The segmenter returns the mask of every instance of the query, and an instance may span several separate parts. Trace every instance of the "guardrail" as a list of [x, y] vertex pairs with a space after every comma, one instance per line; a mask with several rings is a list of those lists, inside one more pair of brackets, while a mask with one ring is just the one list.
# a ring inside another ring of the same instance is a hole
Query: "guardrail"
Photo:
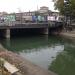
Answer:
[[60, 25], [62, 23], [60, 22], [55, 21], [47, 22], [33, 22], [35, 23], [31, 22], [27, 22], [29, 23], [17, 21], [12, 21], [10, 22], [4, 22], [0, 23], [0, 27], [17, 27], [15, 26], [20, 27], [18, 26], [22, 27], [23, 25], [23, 27], [28, 26], [33, 26], [31, 27], [35, 26], [33, 27], [38, 26], [41, 27], [39, 26], [45, 27], [43, 26], [52, 27], [56, 27]]

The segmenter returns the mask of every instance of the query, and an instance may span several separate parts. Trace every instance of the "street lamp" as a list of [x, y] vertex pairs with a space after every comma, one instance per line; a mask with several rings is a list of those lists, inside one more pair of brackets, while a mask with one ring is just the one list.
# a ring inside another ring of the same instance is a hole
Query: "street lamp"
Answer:
[[69, 25], [71, 25], [71, 19], [70, 6], [70, 0], [64, 0], [64, 14], [66, 19], [66, 23], [69, 28]]

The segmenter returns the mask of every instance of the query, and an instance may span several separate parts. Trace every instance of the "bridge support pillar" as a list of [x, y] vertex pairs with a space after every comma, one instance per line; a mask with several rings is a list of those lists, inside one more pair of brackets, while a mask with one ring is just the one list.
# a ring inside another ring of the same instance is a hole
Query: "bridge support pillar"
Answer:
[[44, 28], [43, 30], [43, 34], [48, 35], [49, 31], [49, 29], [48, 28]]
[[6, 29], [5, 32], [5, 38], [9, 39], [10, 37], [10, 29]]

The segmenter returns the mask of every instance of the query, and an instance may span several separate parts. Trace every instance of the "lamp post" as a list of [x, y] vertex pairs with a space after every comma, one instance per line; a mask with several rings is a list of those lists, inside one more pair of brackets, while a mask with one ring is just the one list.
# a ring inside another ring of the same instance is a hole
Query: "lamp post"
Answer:
[[70, 0], [64, 0], [64, 13], [66, 20], [67, 27], [70, 27], [71, 23], [71, 19], [70, 6]]

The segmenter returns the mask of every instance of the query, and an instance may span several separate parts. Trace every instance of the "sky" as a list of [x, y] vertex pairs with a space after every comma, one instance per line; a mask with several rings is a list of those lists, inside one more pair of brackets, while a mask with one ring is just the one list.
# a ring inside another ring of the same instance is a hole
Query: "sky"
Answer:
[[22, 11], [20, 12], [29, 11], [33, 11], [38, 9], [42, 6], [46, 6], [49, 7], [50, 10], [54, 11], [54, 2], [53, 4], [52, 0], [0, 0], [0, 12], [6, 12], [10, 13], [13, 12], [17, 12]]

